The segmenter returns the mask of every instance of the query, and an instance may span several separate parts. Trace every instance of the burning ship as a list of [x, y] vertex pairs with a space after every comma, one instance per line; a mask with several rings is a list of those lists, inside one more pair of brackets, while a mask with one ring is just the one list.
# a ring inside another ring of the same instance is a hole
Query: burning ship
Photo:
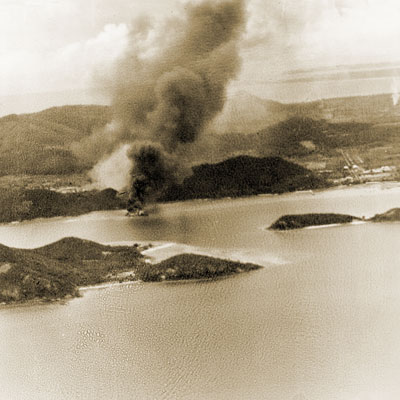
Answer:
[[[128, 49], [116, 65], [116, 69], [113, 75], [112, 96], [113, 120], [107, 128], [94, 133], [77, 146], [83, 154], [91, 151], [101, 161], [103, 147], [106, 154], [119, 154], [123, 146], [129, 146], [130, 178], [129, 200], [127, 206], [128, 216], [146, 216], [145, 205], [156, 201], [164, 190], [185, 177], [190, 165], [195, 143], [211, 121], [222, 111], [226, 98], [227, 86], [237, 75], [241, 67], [240, 40], [246, 26], [245, 0], [221, 0], [188, 4], [182, 17], [163, 27], [165, 31], [156, 44], [157, 52], [144, 52], [152, 25], [133, 27]], [[142, 42], [143, 48], [137, 44]]]
[[146, 192], [148, 191], [149, 185], [148, 180], [145, 175], [136, 175], [138, 176], [133, 176], [132, 181], [132, 185], [130, 195], [128, 200], [127, 209], [127, 216], [148, 216], [148, 213], [144, 209], [146, 198]]

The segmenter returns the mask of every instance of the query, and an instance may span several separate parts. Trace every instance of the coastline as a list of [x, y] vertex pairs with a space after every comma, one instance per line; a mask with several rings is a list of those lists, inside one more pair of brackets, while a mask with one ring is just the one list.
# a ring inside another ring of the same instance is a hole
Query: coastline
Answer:
[[[236, 253], [234, 249], [212, 248], [211, 249], [174, 242], [164, 241], [139, 240], [128, 241], [97, 241], [103, 244], [115, 246], [119, 246], [132, 245], [136, 243], [142, 247], [151, 246], [142, 252], [147, 262], [154, 264], [172, 256], [184, 253], [190, 253], [246, 263], [256, 263], [260, 265], [281, 264], [286, 262], [275, 262], [268, 259], [269, 255], [267, 253], [265, 258], [258, 260], [247, 257], [246, 251], [241, 254], [241, 248]], [[279, 198], [285, 197], [295, 200], [309, 198], [312, 196], [323, 196], [337, 192], [340, 196], [344, 193], [350, 193], [358, 195], [360, 190], [365, 191], [366, 194], [372, 193], [379, 195], [379, 190], [394, 191], [395, 197], [400, 190], [400, 182], [380, 182], [372, 184], [370, 183], [350, 186], [338, 187], [334, 187], [327, 189], [322, 189], [315, 192], [305, 191], [293, 192], [279, 195]], [[78, 286], [77, 290], [83, 293], [89, 290], [103, 289], [109, 287], [121, 285], [129, 285], [140, 281], [126, 275], [131, 275], [133, 271], [129, 271], [125, 271], [123, 276], [113, 276], [101, 283], [87, 286]], [[128, 218], [122, 215], [123, 211], [98, 211], [73, 218], [74, 222], [79, 221], [103, 219], [105, 220], [124, 219]], [[40, 299], [34, 299], [24, 302], [20, 302], [5, 304], [0, 304], [0, 308], [8, 307], [36, 305], [42, 304], [63, 303], [68, 302], [71, 298]], [[254, 199], [256, 204], [263, 201], [263, 196], [251, 196], [244, 198], [238, 198], [212, 199], [206, 201], [211, 204], [214, 203], [220, 204], [217, 208], [224, 206], [227, 200], [232, 201], [240, 201], [244, 199]], [[343, 224], [330, 224], [303, 228], [304, 229], [317, 229], [337, 226]], [[68, 223], [70, 219], [63, 217], [56, 217], [52, 220], [58, 224], [61, 219], [63, 223]], [[189, 210], [195, 207], [197, 203], [205, 200], [184, 201], [189, 204]], [[354, 225], [365, 224], [367, 221], [353, 221], [350, 225]], [[183, 282], [184, 278], [175, 280], [164, 281], [169, 283], [178, 282]], [[43, 218], [41, 222], [46, 223], [49, 219]], [[24, 223], [31, 224], [36, 220], [31, 220]], [[11, 228], [15, 224], [6, 224]], [[273, 198], [276, 195], [266, 195]], [[188, 282], [196, 279], [187, 279]], [[199, 280], [210, 280], [207, 278]], [[208, 209], [207, 205], [204, 209]]]
[[69, 296], [65, 298], [59, 298], [50, 300], [34, 299], [22, 302], [8, 303], [0, 303], [0, 312], [3, 310], [25, 308], [41, 306], [60, 305], [67, 305], [70, 301], [82, 298], [85, 292], [96, 291], [100, 290], [117, 288], [125, 286], [149, 284], [150, 285], [179, 285], [214, 282], [232, 278], [242, 275], [244, 273], [253, 273], [262, 270], [262, 268], [258, 270], [248, 271], [242, 271], [238, 273], [223, 275], [215, 277], [210, 277], [191, 279], [187, 279], [167, 280], [151, 282], [145, 282], [141, 280], [130, 280], [121, 282], [117, 281], [112, 281], [101, 284], [78, 287], [79, 296]]
[[[211, 281], [261, 268], [261, 265], [257, 265], [249, 260], [243, 261], [234, 260], [228, 255], [216, 255], [211, 251], [173, 242], [153, 242], [144, 246], [140, 252], [144, 258], [142, 264], [133, 269], [118, 271], [104, 276], [104, 280], [97, 283], [86, 285], [77, 285], [74, 292], [69, 293], [63, 297], [54, 297], [50, 296], [36, 297], [25, 300], [4, 301], [0, 303], [0, 310], [11, 307], [24, 307], [53, 304], [67, 304], [71, 299], [82, 297], [88, 291], [145, 283], [162, 283], [204, 281]], [[129, 247], [133, 244], [137, 245], [137, 241], [123, 241], [121, 242], [109, 242], [105, 245], [118, 247], [122, 245]], [[172, 262], [172, 266], [166, 268], [164, 262]], [[66, 241], [82, 239], [67, 238]], [[99, 243], [91, 242], [95, 245], [104, 245]], [[155, 276], [153, 271], [157, 271]]]
[[[191, 204], [195, 205], [207, 203], [216, 204], [227, 201], [242, 201], [247, 199], [258, 198], [261, 200], [264, 198], [285, 198], [289, 196], [314, 196], [334, 193], [343, 194], [349, 193], [353, 190], [367, 191], [386, 190], [398, 190], [400, 193], [400, 181], [378, 181], [374, 182], [367, 182], [348, 185], [336, 185], [310, 190], [302, 190], [279, 193], [265, 193], [233, 197], [229, 196], [216, 198], [204, 198], [184, 200], [159, 202], [157, 206], [164, 206], [173, 205], [178, 203]], [[0, 226], [16, 225], [50, 221], [63, 220], [62, 223], [71, 223], [77, 220], [81, 220], [85, 218], [92, 219], [98, 219], [102, 214], [104, 219], [126, 218], [126, 211], [123, 207], [119, 209], [113, 209], [95, 210], [87, 213], [81, 214], [61, 215], [49, 217], [43, 217], [5, 222], [0, 222]], [[106, 212], [108, 216], [103, 216]], [[113, 216], [109, 215], [113, 212]]]
[[142, 281], [138, 280], [129, 280], [125, 281], [121, 281], [123, 282], [116, 281], [104, 282], [106, 283], [91, 285], [78, 287], [78, 291], [80, 292], [84, 292], [94, 290], [98, 290], [105, 289], [118, 286], [127, 286], [127, 285], [143, 283]]

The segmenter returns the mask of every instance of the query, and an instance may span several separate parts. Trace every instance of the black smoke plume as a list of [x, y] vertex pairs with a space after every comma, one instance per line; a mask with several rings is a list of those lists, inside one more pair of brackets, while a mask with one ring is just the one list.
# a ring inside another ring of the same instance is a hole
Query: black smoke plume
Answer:
[[175, 182], [175, 171], [176, 167], [173, 161], [169, 160], [163, 153], [162, 150], [154, 145], [141, 145], [131, 153], [131, 159], [133, 160], [131, 188], [128, 203], [128, 212], [137, 212], [141, 210], [146, 202], [150, 200], [156, 200], [157, 196], [162, 192], [163, 188], [167, 185]]
[[137, 29], [130, 34], [131, 46], [123, 58], [119, 61], [113, 79], [113, 93], [114, 129], [110, 132], [97, 132], [93, 137], [95, 144], [89, 140], [79, 146], [81, 152], [98, 150], [96, 143], [100, 143], [103, 154], [109, 154], [124, 144], [133, 144], [145, 141], [151, 143], [141, 147], [134, 146], [130, 156], [133, 162], [131, 200], [139, 199], [138, 203], [143, 204], [148, 198], [161, 191], [180, 174], [179, 167], [170, 169], [170, 163], [165, 160], [175, 157], [176, 163], [184, 170], [190, 162], [187, 145], [193, 143], [217, 114], [222, 110], [226, 97], [226, 88], [230, 81], [235, 78], [240, 68], [239, 41], [245, 27], [245, 15], [243, 0], [214, 0], [195, 5], [187, 5], [185, 18], [170, 20], [166, 25], [164, 34], [159, 38], [154, 55], [143, 55], [138, 50], [137, 41], [148, 37], [149, 30], [148, 24], [144, 24], [143, 32]]

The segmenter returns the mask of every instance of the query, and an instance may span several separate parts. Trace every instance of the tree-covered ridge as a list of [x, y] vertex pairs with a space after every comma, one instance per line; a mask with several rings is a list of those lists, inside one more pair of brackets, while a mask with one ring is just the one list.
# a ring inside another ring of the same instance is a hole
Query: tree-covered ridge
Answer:
[[144, 263], [143, 258], [137, 246], [121, 246], [117, 247], [101, 245], [93, 242], [75, 238], [66, 238], [53, 244], [32, 250], [9, 248], [0, 244], [0, 302], [22, 302], [35, 299], [50, 300], [78, 295], [78, 287], [84, 285], [91, 285], [111, 280], [117, 277], [119, 273], [134, 270], [139, 264]]
[[277, 157], [270, 157], [260, 158], [248, 156], [239, 156], [214, 164], [204, 164], [193, 168], [193, 175], [185, 179], [182, 184], [171, 187], [163, 196], [163, 200], [180, 200], [204, 198], [236, 197], [268, 193], [281, 193], [293, 191], [314, 189], [326, 186], [325, 181], [308, 170], [296, 164]]

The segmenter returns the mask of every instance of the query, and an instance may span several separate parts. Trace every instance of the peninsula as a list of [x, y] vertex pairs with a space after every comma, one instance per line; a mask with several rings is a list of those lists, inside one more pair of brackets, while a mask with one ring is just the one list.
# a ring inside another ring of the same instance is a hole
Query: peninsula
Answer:
[[85, 240], [69, 237], [43, 247], [35, 249], [18, 249], [0, 245], [0, 303], [7, 304], [31, 301], [52, 301], [79, 296], [79, 287], [109, 282], [134, 281], [134, 280], [153, 281], [214, 278], [257, 269], [262, 267], [252, 264], [247, 264], [192, 254], [182, 254], [153, 265], [148, 263], [141, 251], [146, 249], [138, 245], [126, 246], [108, 246]]

